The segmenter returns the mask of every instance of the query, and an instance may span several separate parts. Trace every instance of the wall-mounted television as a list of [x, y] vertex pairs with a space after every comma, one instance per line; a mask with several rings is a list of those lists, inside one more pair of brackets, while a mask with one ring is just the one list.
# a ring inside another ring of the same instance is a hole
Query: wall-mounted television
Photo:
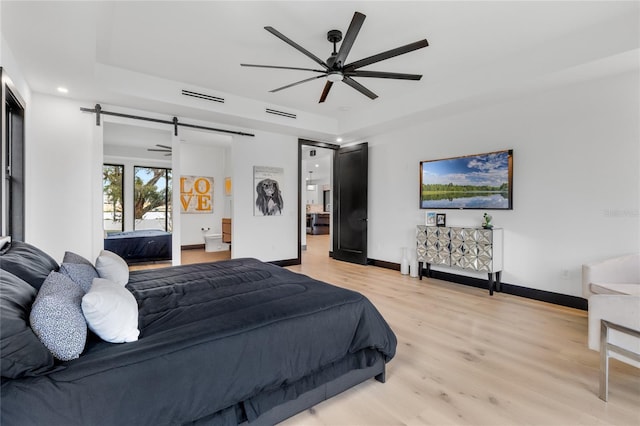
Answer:
[[420, 162], [420, 209], [498, 209], [509, 210], [513, 208], [512, 198], [513, 182], [513, 150], [502, 151]]

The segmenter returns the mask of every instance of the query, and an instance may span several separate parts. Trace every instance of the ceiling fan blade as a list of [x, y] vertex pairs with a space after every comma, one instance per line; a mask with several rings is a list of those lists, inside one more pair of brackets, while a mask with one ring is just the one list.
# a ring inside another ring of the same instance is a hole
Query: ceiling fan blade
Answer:
[[172, 152], [165, 149], [154, 149], [150, 148], [146, 150], [149, 150], [147, 151], [157, 152], [161, 152], [165, 153], [170, 152], [168, 153]]
[[374, 63], [407, 53], [422, 48], [427, 47], [429, 42], [425, 39], [419, 41], [374, 55], [354, 62], [346, 65], [343, 67], [345, 72], [354, 70]]
[[310, 71], [323, 73], [327, 72], [325, 70], [321, 70], [306, 68], [282, 66], [264, 65], [254, 64], [240, 64], [241, 66], [246, 67], [268, 68], [271, 69], [280, 69], [293, 70]]
[[323, 75], [320, 75], [309, 78], [296, 82], [271, 90], [270, 89], [270, 93], [274, 93], [284, 89], [292, 87], [306, 82], [314, 80], [320, 78], [325, 77], [324, 73]]
[[173, 148], [170, 146], [160, 144], [156, 144], [157, 147], [159, 147], [170, 150]]
[[343, 82], [353, 88], [360, 92], [371, 99], [375, 99], [378, 97], [377, 95], [348, 76], [344, 76]]
[[422, 75], [414, 74], [396, 73], [376, 71], [355, 70], [344, 73], [346, 75], [352, 77], [364, 77], [387, 78], [391, 79], [412, 80], [420, 80], [422, 77]]
[[328, 65], [318, 57], [302, 47], [272, 27], [266, 25], [265, 30], [266, 30], [291, 46], [313, 60], [320, 65], [327, 69], [329, 69]]
[[334, 83], [328, 80], [327, 81], [325, 85], [320, 98], [319, 103], [323, 103], [326, 99], [329, 92], [333, 84]]
[[336, 57], [333, 65], [336, 66], [341, 67], [344, 63], [350, 51], [361, 28], [367, 15], [365, 15], [359, 12], [355, 12], [349, 27], [342, 41], [340, 48]]

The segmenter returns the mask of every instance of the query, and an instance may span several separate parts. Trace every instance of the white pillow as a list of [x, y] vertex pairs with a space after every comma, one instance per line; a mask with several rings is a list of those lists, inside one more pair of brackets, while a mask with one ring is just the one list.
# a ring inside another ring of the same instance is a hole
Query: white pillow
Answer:
[[129, 290], [118, 284], [103, 278], [95, 278], [89, 292], [83, 296], [81, 305], [84, 316], [90, 329], [102, 339], [111, 343], [119, 343], [137, 341], [139, 336], [138, 323], [138, 308], [136, 299]]
[[129, 271], [127, 263], [119, 256], [115, 253], [106, 250], [102, 250], [95, 263], [95, 267], [100, 277], [106, 279], [124, 286], [128, 283], [129, 275]]

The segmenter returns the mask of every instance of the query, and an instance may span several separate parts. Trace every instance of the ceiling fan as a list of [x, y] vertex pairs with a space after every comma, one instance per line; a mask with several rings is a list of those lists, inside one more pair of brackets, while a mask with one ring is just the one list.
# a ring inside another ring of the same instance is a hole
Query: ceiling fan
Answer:
[[159, 148], [150, 148], [146, 149], [149, 151], [156, 152], [161, 152], [165, 153], [165, 156], [171, 156], [172, 152], [172, 148], [170, 146], [159, 144], [154, 145], [158, 147]]
[[[268, 26], [263, 28], [319, 64], [324, 69], [317, 69], [270, 65], [242, 64], [240, 66], [251, 67], [311, 71], [321, 74], [274, 89], [270, 91], [272, 93], [317, 79], [325, 77], [327, 80], [318, 103], [324, 102], [334, 82], [343, 82], [371, 99], [376, 99], [377, 95], [356, 81], [351, 77], [369, 77], [408, 80], [420, 80], [423, 75], [359, 70], [363, 67], [428, 46], [427, 40], [425, 39], [346, 64], [346, 59], [364, 22], [366, 16], [359, 12], [355, 12], [344, 38], [340, 30], [330, 30], [327, 34], [327, 40], [333, 44], [333, 52], [325, 62], [272, 27]], [[341, 42], [340, 48], [336, 53], [336, 43]]]

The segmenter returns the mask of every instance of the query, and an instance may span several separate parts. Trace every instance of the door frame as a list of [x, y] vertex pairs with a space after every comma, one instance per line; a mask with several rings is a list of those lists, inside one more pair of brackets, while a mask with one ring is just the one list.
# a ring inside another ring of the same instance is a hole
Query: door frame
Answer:
[[[328, 149], [336, 151], [341, 147], [338, 145], [325, 142], [320, 142], [299, 138], [298, 141], [298, 219], [297, 223], [298, 229], [297, 255], [296, 264], [301, 264], [302, 256], [302, 146], [311, 146]], [[334, 156], [332, 162], [335, 164], [335, 154]]]

